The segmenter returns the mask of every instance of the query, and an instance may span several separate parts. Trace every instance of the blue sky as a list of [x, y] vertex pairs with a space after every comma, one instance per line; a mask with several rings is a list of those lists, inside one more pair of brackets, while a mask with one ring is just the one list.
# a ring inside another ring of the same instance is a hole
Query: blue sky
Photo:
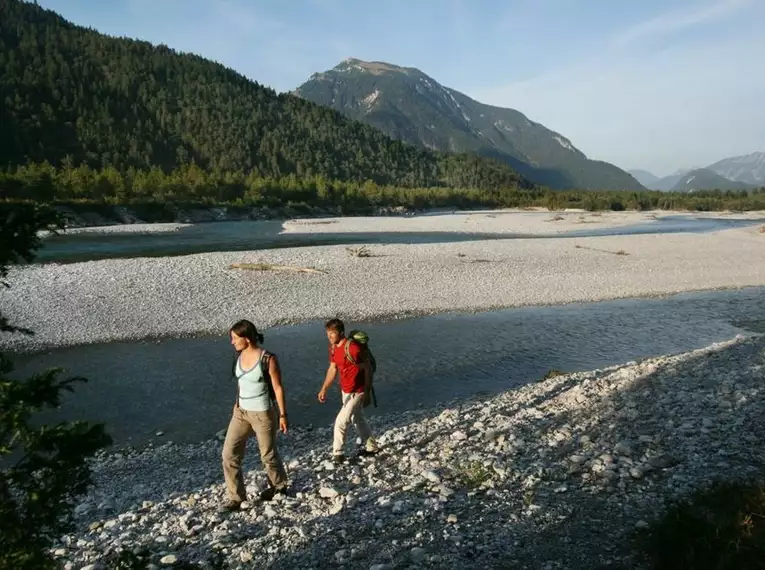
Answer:
[[590, 157], [612, 162], [623, 168], [645, 168], [661, 176], [682, 167], [703, 166], [729, 156], [765, 150], [765, 0], [391, 0], [375, 2], [360, 0], [37, 0], [41, 6], [55, 10], [71, 21], [112, 35], [136, 37], [213, 59], [281, 92], [294, 89], [315, 72], [331, 68], [347, 56], [417, 67], [443, 84], [486, 103], [513, 108], [565, 136]]

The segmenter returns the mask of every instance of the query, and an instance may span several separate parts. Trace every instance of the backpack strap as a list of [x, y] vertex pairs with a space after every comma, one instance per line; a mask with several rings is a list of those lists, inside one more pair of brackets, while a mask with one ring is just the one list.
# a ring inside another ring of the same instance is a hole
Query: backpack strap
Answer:
[[346, 338], [346, 342], [344, 344], [344, 348], [346, 359], [351, 363], [355, 365], [358, 363], [353, 359], [353, 358], [350, 353], [350, 346], [351, 342], [356, 342], [349, 338]]
[[270, 372], [270, 362], [273, 355], [269, 352], [264, 349], [260, 359], [260, 364], [262, 376], [268, 388], [269, 396], [272, 401], [276, 401], [276, 398], [271, 379]]

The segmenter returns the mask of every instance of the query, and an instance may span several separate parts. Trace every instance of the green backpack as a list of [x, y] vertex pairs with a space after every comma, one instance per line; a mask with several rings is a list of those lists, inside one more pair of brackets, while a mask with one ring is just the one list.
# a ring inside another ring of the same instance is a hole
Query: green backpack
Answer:
[[[366, 332], [359, 330], [351, 330], [347, 336], [349, 341], [354, 341], [362, 347], [362, 351], [366, 356], [370, 363], [373, 379], [377, 369], [376, 360], [368, 344], [369, 338]], [[347, 360], [353, 364], [357, 364], [357, 363], [350, 354], [350, 342], [345, 342], [345, 355]], [[372, 402], [376, 408], [377, 406], [377, 400], [373, 385], [371, 391]]]

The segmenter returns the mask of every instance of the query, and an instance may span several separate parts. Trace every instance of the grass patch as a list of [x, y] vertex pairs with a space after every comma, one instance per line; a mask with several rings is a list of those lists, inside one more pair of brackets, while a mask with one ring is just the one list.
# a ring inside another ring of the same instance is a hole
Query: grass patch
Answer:
[[457, 479], [465, 486], [471, 488], [478, 488], [484, 483], [492, 478], [492, 470], [478, 461], [473, 461], [467, 464], [459, 466], [455, 474]]
[[717, 483], [710, 488], [696, 493], [687, 500], [672, 505], [666, 515], [636, 537], [637, 545], [655, 570], [686, 568], [697, 570], [731, 570], [765, 568], [765, 486], [758, 484]]
[[360, 246], [358, 247], [347, 247], [346, 250], [348, 254], [354, 257], [367, 258], [372, 256], [371, 252], [367, 246]]
[[582, 249], [601, 252], [608, 253], [615, 255], [626, 256], [630, 254], [624, 250], [620, 250], [616, 251], [608, 250], [597, 248], [579, 245], [573, 246], [578, 249]]
[[287, 271], [307, 273], [315, 273], [326, 274], [327, 272], [319, 269], [271, 264], [262, 262], [260, 263], [234, 263], [229, 266], [230, 269], [237, 269], [255, 271]]
[[558, 215], [557, 215], [545, 221], [552, 222], [565, 220], [565, 217]]
[[546, 380], [567, 374], [566, 372], [556, 369], [551, 369], [542, 377], [542, 381]]

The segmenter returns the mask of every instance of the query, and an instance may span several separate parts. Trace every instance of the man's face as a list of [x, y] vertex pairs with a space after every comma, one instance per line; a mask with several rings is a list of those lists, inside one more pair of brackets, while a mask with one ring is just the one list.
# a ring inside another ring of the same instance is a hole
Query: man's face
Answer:
[[339, 332], [332, 329], [328, 329], [326, 332], [328, 338], [330, 343], [335, 344], [336, 344], [341, 340], [342, 336]]

